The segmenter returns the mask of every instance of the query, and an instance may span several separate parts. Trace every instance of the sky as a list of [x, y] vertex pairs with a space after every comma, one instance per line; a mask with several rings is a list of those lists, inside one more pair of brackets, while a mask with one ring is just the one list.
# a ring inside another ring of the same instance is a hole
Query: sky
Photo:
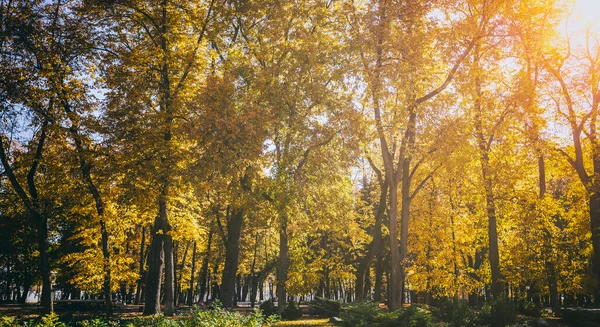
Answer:
[[[593, 33], [600, 36], [600, 0], [575, 0], [573, 11], [568, 20], [568, 33], [571, 34], [574, 43], [583, 44], [585, 40], [585, 31], [589, 26]], [[563, 23], [563, 33], [564, 31], [564, 21]]]

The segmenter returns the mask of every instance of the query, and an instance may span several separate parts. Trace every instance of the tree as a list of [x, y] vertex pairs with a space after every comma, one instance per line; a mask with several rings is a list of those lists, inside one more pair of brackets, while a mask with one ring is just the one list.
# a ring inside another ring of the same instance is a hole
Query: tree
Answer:
[[[588, 192], [591, 236], [593, 252], [592, 261], [592, 268], [597, 280], [600, 280], [600, 196], [598, 192], [600, 185], [596, 175], [600, 173], [600, 147], [597, 139], [596, 126], [600, 101], [599, 76], [600, 46], [588, 30], [586, 37], [586, 41], [583, 49], [576, 49], [581, 54], [576, 56], [572, 54], [569, 39], [566, 49], [551, 49], [547, 61], [546, 70], [551, 74], [556, 83], [556, 90], [560, 97], [553, 96], [551, 101], [554, 101], [557, 113], [563, 118], [570, 130], [573, 153], [568, 152], [561, 148], [557, 148], [574, 170]], [[595, 295], [596, 299], [600, 298], [600, 287], [597, 286]], [[588, 151], [591, 162], [585, 159]]]
[[[459, 31], [455, 34], [442, 34], [443, 29], [427, 25], [425, 18], [434, 6], [434, 2], [410, 2], [400, 5], [390, 1], [378, 1], [372, 6], [352, 8], [348, 13], [348, 18], [352, 27], [351, 35], [356, 42], [355, 46], [358, 54], [358, 66], [366, 83], [369, 102], [373, 109], [375, 132], [381, 153], [384, 175], [389, 187], [391, 268], [390, 308], [395, 309], [400, 305], [403, 292], [405, 259], [407, 254], [409, 217], [410, 213], [411, 175], [412, 154], [415, 150], [415, 140], [420, 112], [427, 102], [446, 89], [481, 34], [481, 27], [486, 24], [487, 17], [482, 16], [474, 21], [478, 28]], [[449, 67], [443, 79], [436, 75], [440, 68], [433, 60], [441, 59], [441, 53], [431, 53], [429, 43], [439, 39], [450, 51], [443, 57], [450, 58]], [[398, 247], [398, 188], [402, 186], [401, 204], [400, 235], [401, 243]], [[463, 48], [457, 52], [454, 44], [463, 41]], [[404, 46], [397, 45], [393, 40], [402, 40]], [[440, 6], [441, 11], [453, 9]], [[461, 17], [460, 10], [455, 13]], [[456, 24], [460, 25], [460, 18]]]
[[129, 154], [151, 163], [148, 171], [156, 178], [152, 184], [156, 189], [154, 193], [158, 210], [151, 233], [152, 239], [150, 249], [146, 282], [144, 315], [157, 314], [160, 310], [160, 287], [163, 265], [165, 270], [165, 313], [172, 316], [174, 308], [174, 274], [172, 226], [168, 217], [169, 199], [180, 172], [176, 169], [181, 160], [184, 139], [177, 139], [181, 135], [181, 125], [175, 120], [186, 116], [183, 105], [185, 97], [190, 95], [189, 86], [201, 81], [195, 73], [204, 64], [201, 55], [206, 43], [205, 37], [210, 28], [209, 24], [216, 14], [215, 1], [178, 4], [165, 0], [154, 2], [118, 2], [110, 5], [110, 16], [116, 20], [114, 27], [118, 33], [110, 50], [114, 55], [108, 57], [104, 71], [107, 87], [113, 91], [107, 95], [109, 112], [120, 115], [123, 111], [117, 109], [126, 100], [125, 105], [148, 124], [146, 129], [139, 129], [135, 135], [145, 139], [136, 145], [145, 150]]

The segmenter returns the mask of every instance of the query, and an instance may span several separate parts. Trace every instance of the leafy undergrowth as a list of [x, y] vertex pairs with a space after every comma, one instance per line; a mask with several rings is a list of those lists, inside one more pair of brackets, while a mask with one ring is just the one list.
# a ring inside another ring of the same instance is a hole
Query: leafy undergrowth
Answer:
[[216, 308], [211, 310], [205, 310], [197, 309], [188, 314], [172, 318], [167, 318], [163, 316], [147, 317], [136, 317], [132, 319], [108, 319], [99, 318], [77, 321], [61, 320], [58, 315], [54, 314], [47, 315], [36, 319], [21, 319], [14, 317], [0, 317], [0, 327], [220, 327], [224, 326], [233, 327], [268, 327], [274, 325], [274, 320], [270, 318], [265, 319], [261, 312], [257, 310], [253, 314], [245, 315], [240, 313], [227, 311], [220, 308]]

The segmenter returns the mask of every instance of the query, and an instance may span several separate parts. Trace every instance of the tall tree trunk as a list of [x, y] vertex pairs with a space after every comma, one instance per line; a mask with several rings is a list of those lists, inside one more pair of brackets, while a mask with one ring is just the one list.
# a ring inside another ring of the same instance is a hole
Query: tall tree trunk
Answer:
[[482, 175], [484, 183], [488, 223], [489, 258], [491, 270], [492, 284], [492, 293], [493, 297], [498, 298], [502, 293], [501, 274], [499, 264], [499, 258], [498, 239], [497, 226], [496, 211], [493, 190], [493, 182], [491, 176], [491, 167], [489, 163], [489, 155], [487, 151], [483, 151], [480, 158], [482, 165]]
[[32, 284], [32, 278], [28, 276], [24, 278], [24, 279], [22, 287], [23, 289], [22, 293], [19, 294], [18, 299], [18, 303], [23, 305], [24, 304], [26, 303], [26, 300], [28, 296], [28, 294]]
[[[180, 284], [182, 283], [183, 271], [186, 263], [187, 257], [188, 252], [190, 244], [189, 242], [186, 242], [186, 247], [185, 245], [184, 254], [180, 265], [175, 264], [175, 267], [179, 267], [175, 270], [175, 272], [174, 276], [176, 276], [176, 283], [175, 290], [176, 288], [175, 299], [175, 303], [176, 307], [181, 301], [180, 297], [181, 298], [183, 294], [181, 292], [182, 285]], [[175, 259], [174, 262], [177, 263], [177, 259]], [[177, 249], [179, 246], [178, 244]]]
[[38, 250], [40, 254], [40, 268], [42, 276], [42, 292], [41, 297], [42, 311], [45, 315], [53, 312], [52, 288], [51, 279], [51, 273], [48, 249], [48, 241], [47, 218], [41, 215], [35, 218], [40, 221], [38, 228]]
[[288, 275], [289, 260], [289, 256], [287, 222], [287, 217], [282, 215], [281, 220], [280, 233], [279, 252], [280, 252], [278, 269], [277, 274], [277, 278], [278, 282], [277, 286], [278, 312], [282, 313], [285, 308], [287, 299], [286, 296], [286, 283]]
[[[598, 286], [596, 286], [595, 294], [595, 306], [600, 308], [600, 194], [599, 192], [600, 188], [598, 185], [594, 185], [594, 189], [591, 193], [589, 200], [590, 216], [590, 225], [592, 233], [592, 245], [593, 249], [592, 270], [596, 276]], [[598, 181], [594, 181], [594, 184], [600, 184]], [[600, 172], [595, 174], [599, 177]]]
[[389, 283], [388, 306], [391, 310], [395, 310], [401, 304], [402, 284], [402, 278], [400, 266], [401, 265], [398, 241], [397, 221], [398, 207], [398, 183], [394, 180], [390, 185], [389, 197], [390, 205], [390, 243], [391, 265]]
[[251, 283], [250, 300], [251, 308], [254, 308], [255, 306], [256, 299], [258, 288], [259, 283], [259, 279], [257, 275], [255, 274], [254, 273], [251, 277]]
[[235, 294], [236, 279], [239, 255], [239, 245], [243, 223], [244, 211], [242, 208], [234, 208], [232, 211], [231, 216], [227, 224], [227, 232], [226, 253], [225, 264], [222, 277], [221, 294], [220, 300], [225, 308], [232, 308]]
[[[550, 254], [549, 252], [552, 252], [552, 236], [548, 228], [544, 228], [545, 240], [544, 238], [546, 252], [545, 263], [548, 287], [549, 287], [549, 305], [554, 309], [558, 308], [559, 303], [557, 283], [556, 270]], [[543, 199], [546, 192], [546, 183], [545, 162], [543, 154], [541, 152], [538, 156], [539, 188], [539, 198]]]
[[255, 299], [256, 295], [256, 289], [258, 280], [255, 269], [256, 267], [256, 259], [259, 246], [259, 242], [258, 233], [256, 233], [255, 238], [255, 243], [253, 255], [253, 259], [252, 261], [250, 274], [247, 278], [246, 280], [247, 284], [250, 288], [250, 299], [251, 307], [254, 308]]
[[[165, 316], [172, 316], [174, 313], [174, 306], [175, 296], [174, 292], [175, 288], [175, 272], [173, 250], [173, 242], [172, 237], [169, 232], [171, 231], [170, 224], [166, 221], [166, 225], [164, 243], [165, 267], [165, 292], [164, 296], [165, 306]], [[164, 209], [165, 211], [164, 213], [166, 217], [166, 201], [165, 203]]]
[[357, 271], [357, 275], [355, 293], [355, 297], [356, 301], [362, 301], [368, 291], [365, 287], [367, 277], [367, 273], [376, 254], [380, 247], [382, 236], [382, 223], [387, 205], [386, 198], [387, 198], [388, 186], [387, 182], [381, 179], [382, 185], [380, 185], [380, 195], [379, 202], [377, 207], [375, 225], [373, 231], [373, 239], [369, 247], [368, 252], [364, 259], [359, 264]]
[[160, 313], [160, 303], [161, 285], [162, 273], [164, 262], [164, 255], [163, 246], [165, 233], [164, 232], [163, 222], [160, 217], [155, 220], [155, 223], [151, 233], [152, 237], [148, 257], [148, 270], [146, 273], [146, 278], [144, 290], [144, 306], [143, 315], [154, 315]]
[[187, 297], [187, 305], [191, 306], [193, 303], [194, 286], [195, 274], [196, 265], [197, 247], [197, 243], [195, 240], [193, 244], [192, 259], [191, 274], [189, 288]]
[[[411, 156], [406, 156], [403, 161], [401, 188], [402, 203], [401, 212], [400, 242], [399, 265], [399, 301], [398, 305], [401, 306], [404, 301], [404, 286], [406, 258], [408, 251], [408, 233], [410, 213], [410, 205], [412, 200], [410, 191], [412, 178], [410, 167], [411, 163]], [[412, 148], [414, 147], [415, 137], [416, 113], [412, 107], [410, 110], [408, 125], [405, 136], [409, 149], [408, 153], [412, 152]]]
[[146, 228], [142, 225], [141, 230], [142, 234], [140, 247], [139, 266], [139, 278], [137, 284], [136, 292], [135, 297], [135, 305], [139, 305], [140, 301], [141, 291], [144, 279], [144, 258], [145, 260], [144, 252], [145, 242]]
[[206, 293], [208, 273], [209, 271], [209, 262], [211, 250], [211, 246], [213, 234], [213, 230], [211, 226], [208, 236], [207, 248], [206, 249], [202, 264], [200, 276], [200, 288], [199, 301], [204, 301], [204, 297]]
[[243, 301], [242, 298], [242, 287], [243, 281], [242, 276], [241, 274], [237, 274], [236, 277], [236, 292], [234, 298], [234, 306], [237, 306], [237, 303]]
[[374, 297], [374, 301], [378, 303], [380, 303], [382, 299], [381, 297], [383, 286], [383, 278], [384, 270], [382, 254], [382, 249], [381, 251], [382, 246], [381, 245], [379, 250], [378, 248], [377, 261], [375, 265], [375, 274]]
[[[488, 223], [489, 260], [491, 269], [492, 297], [499, 298], [502, 293], [501, 275], [499, 263], [499, 256], [496, 209], [494, 199], [492, 173], [489, 157], [489, 143], [484, 133], [483, 129], [482, 106], [482, 81], [479, 73], [481, 68], [477, 67], [475, 82], [475, 97], [474, 101], [475, 117], [475, 129], [479, 151], [481, 166], [481, 172], [484, 185]], [[479, 50], [476, 46], [474, 57], [475, 64], [479, 66]]]

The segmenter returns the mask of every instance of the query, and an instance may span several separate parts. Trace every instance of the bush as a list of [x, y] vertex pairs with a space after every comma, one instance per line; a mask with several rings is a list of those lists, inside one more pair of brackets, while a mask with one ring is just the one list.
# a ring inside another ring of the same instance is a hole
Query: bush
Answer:
[[484, 325], [496, 327], [504, 327], [512, 324], [516, 321], [517, 315], [517, 310], [516, 306], [513, 302], [507, 301], [503, 299], [500, 299], [484, 304], [475, 321], [477, 325]]
[[441, 301], [437, 308], [434, 309], [434, 313], [436, 318], [441, 321], [447, 324], [451, 327], [473, 326], [475, 322], [476, 315], [466, 303], [462, 301], [454, 301], [446, 299]]
[[17, 321], [16, 317], [13, 317], [3, 316], [1, 317], [0, 318], [0, 327], [10, 327], [15, 326], [17, 325]]
[[341, 310], [342, 306], [341, 307], [341, 302], [333, 300], [326, 299], [320, 298], [316, 298], [310, 302], [308, 306], [309, 314], [318, 316], [323, 317], [336, 317], [340, 315]]
[[376, 303], [370, 302], [362, 302], [344, 306], [340, 313], [340, 317], [343, 321], [341, 326], [350, 327], [363, 327], [374, 326], [379, 322], [377, 318], [384, 312], [378, 307], [380, 306]]
[[[393, 326], [404, 327], [425, 327], [432, 326], [432, 317], [430, 312], [423, 308], [416, 306], [412, 306], [400, 310], [397, 320], [397, 324]], [[393, 327], [390, 324], [386, 326]]]
[[416, 306], [412, 306], [389, 313], [387, 313], [380, 309], [377, 303], [366, 302], [345, 306], [340, 314], [343, 321], [341, 326], [350, 327], [365, 327], [369, 326], [378, 327], [425, 327], [432, 326], [432, 319], [431, 312], [423, 308]]
[[267, 300], [269, 301], [262, 302], [259, 307], [265, 317], [268, 317], [273, 316], [278, 314], [277, 308], [274, 304], [272, 300]]
[[96, 319], [80, 321], [79, 326], [84, 327], [115, 327], [119, 326], [119, 322], [117, 321], [107, 321], [102, 319], [96, 318]]
[[489, 303], [485, 303], [479, 312], [476, 316], [475, 321], [476, 325], [488, 326], [491, 325], [491, 319], [492, 321], [491, 312], [492, 311], [491, 306]]
[[[141, 326], [148, 327], [177, 327], [181, 326], [177, 321], [173, 320], [167, 318], [162, 315], [154, 317], [150, 316], [151, 317], [136, 317], [125, 326], [130, 327], [143, 327]], [[181, 320], [187, 320], [187, 317]], [[207, 324], [206, 326], [211, 326], [213, 325]]]
[[285, 309], [283, 310], [281, 315], [283, 320], [297, 320], [301, 318], [302, 316], [302, 312], [298, 305], [293, 301], [290, 301], [287, 305]]
[[538, 318], [542, 316], [542, 309], [541, 305], [536, 304], [530, 301], [522, 301], [524, 302], [520, 302], [517, 308], [519, 313], [523, 315], [534, 317], [538, 317]]
[[[265, 319], [259, 310], [250, 315], [243, 315], [239, 313], [227, 311], [222, 309], [215, 309], [213, 310], [195, 310], [190, 314], [174, 319], [167, 318], [163, 316], [149, 317], [137, 317], [133, 319], [124, 321], [100, 319], [100, 318], [82, 321], [77, 324], [69, 325], [75, 327], [116, 327], [120, 326], [129, 327], [220, 327], [224, 326], [231, 327], [265, 327], [269, 326], [273, 323], [272, 319]], [[0, 318], [0, 327], [19, 327], [23, 326], [44, 327], [65, 327], [69, 326], [60, 322], [57, 315], [52, 314], [33, 321], [25, 321], [14, 318], [10, 318], [4, 317]]]
[[[263, 314], [259, 310], [255, 310], [253, 314], [249, 315], [243, 315], [239, 313], [222, 310], [196, 310], [189, 316], [178, 321], [175, 320], [169, 320], [175, 324], [169, 326], [201, 327], [215, 327], [219, 326], [238, 327], [261, 327], [269, 324], [271, 320], [265, 321]], [[179, 321], [180, 325], [177, 324]]]

